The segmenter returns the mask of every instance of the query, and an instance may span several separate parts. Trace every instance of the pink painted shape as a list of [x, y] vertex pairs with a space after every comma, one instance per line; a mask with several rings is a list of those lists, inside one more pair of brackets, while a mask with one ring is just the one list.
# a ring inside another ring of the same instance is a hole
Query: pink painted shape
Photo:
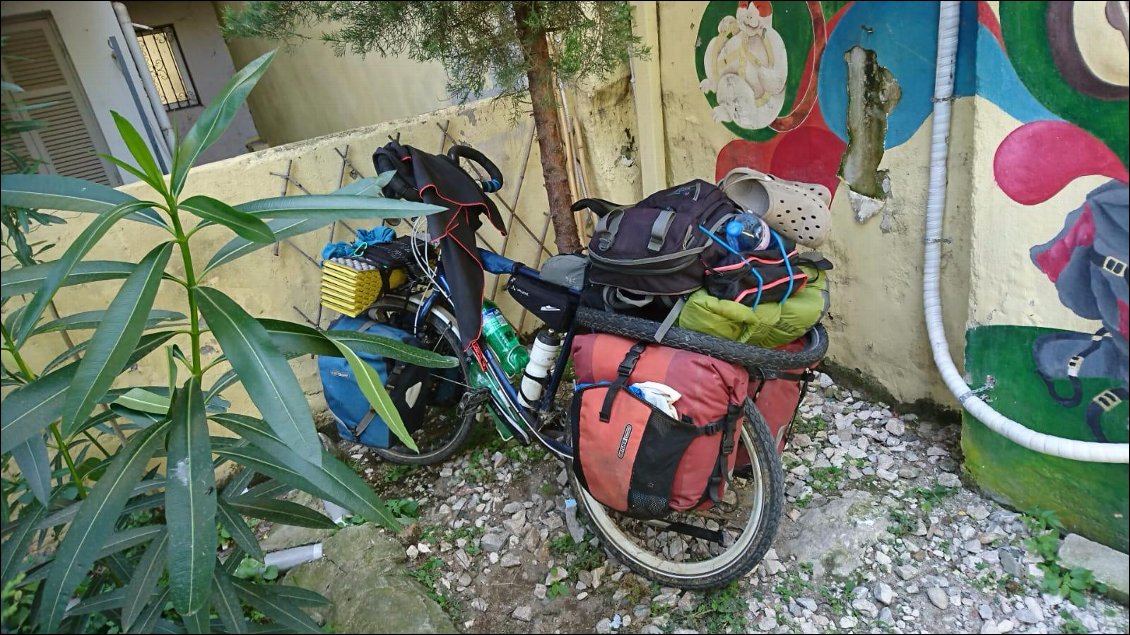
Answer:
[[1095, 229], [1092, 212], [1089, 204], [1084, 203], [1083, 210], [1069, 231], [1046, 250], [1038, 254], [1034, 259], [1038, 267], [1046, 274], [1052, 282], [1056, 283], [1063, 270], [1068, 264], [1075, 249], [1079, 246], [1091, 246], [1094, 241]]
[[1130, 177], [1119, 159], [1104, 143], [1077, 126], [1066, 122], [1045, 120], [1033, 122], [1021, 126], [1009, 134], [998, 147], [994, 159], [994, 175], [999, 186], [1010, 198], [1024, 205], [1034, 205], [1048, 200], [1076, 178], [1089, 175], [1102, 175], [1126, 183]]
[[778, 145], [772, 157], [770, 172], [785, 179], [824, 185], [834, 194], [839, 184], [838, 172], [843, 153], [846, 149], [846, 144], [833, 133], [824, 128], [813, 126], [805, 126], [785, 135]]
[[771, 172], [771, 162], [773, 153], [785, 134], [779, 134], [768, 141], [762, 142], [756, 142], [740, 139], [733, 140], [721, 149], [716, 159], [716, 169], [715, 180], [720, 181], [731, 170], [736, 167], [750, 167], [765, 172]]

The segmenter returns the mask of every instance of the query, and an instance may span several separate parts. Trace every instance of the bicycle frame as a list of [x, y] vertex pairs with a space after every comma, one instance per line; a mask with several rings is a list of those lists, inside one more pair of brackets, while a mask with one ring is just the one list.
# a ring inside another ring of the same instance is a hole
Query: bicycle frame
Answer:
[[[576, 326], [570, 325], [562, 340], [562, 350], [557, 359], [542, 395], [532, 411], [521, 404], [518, 395], [519, 388], [512, 383], [503, 368], [496, 354], [486, 346], [476, 346], [477, 351], [464, 353], [468, 358], [468, 363], [476, 365], [481, 373], [490, 380], [489, 393], [491, 405], [507, 429], [525, 445], [529, 445], [533, 438], [561, 459], [573, 459], [573, 447], [541, 434], [539, 430], [541, 417], [547, 413], [563, 377], [569, 359]], [[487, 261], [494, 265], [486, 270], [498, 274], [522, 273], [541, 279], [537, 270], [519, 264], [499, 254], [480, 248]], [[441, 261], [438, 266], [431, 292], [423, 301], [417, 315], [417, 320], [426, 315], [441, 294], [446, 298], [450, 298], [450, 289]]]

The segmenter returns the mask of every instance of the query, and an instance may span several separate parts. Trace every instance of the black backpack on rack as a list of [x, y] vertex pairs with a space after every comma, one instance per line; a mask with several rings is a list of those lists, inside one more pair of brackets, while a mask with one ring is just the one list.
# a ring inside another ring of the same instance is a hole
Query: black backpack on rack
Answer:
[[598, 217], [589, 246], [590, 282], [636, 294], [677, 296], [690, 293], [703, 286], [706, 269], [717, 263], [726, 252], [707, 232], [717, 235], [741, 210], [717, 187], [705, 181], [697, 180], [656, 192], [634, 205], [619, 205], [599, 199], [583, 199], [572, 205], [573, 212], [590, 208]]

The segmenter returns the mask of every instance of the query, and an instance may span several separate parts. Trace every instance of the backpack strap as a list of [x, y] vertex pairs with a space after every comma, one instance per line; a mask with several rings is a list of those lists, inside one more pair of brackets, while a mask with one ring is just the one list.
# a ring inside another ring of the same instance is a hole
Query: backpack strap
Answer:
[[610, 248], [614, 242], [619, 230], [624, 215], [623, 208], [615, 208], [608, 213], [599, 217], [594, 229], [594, 238], [598, 237], [599, 242], [598, 245], [601, 250], [606, 250]]
[[[1082, 387], [1078, 376], [1086, 357], [1099, 349], [1105, 339], [1111, 337], [1106, 328], [1101, 328], [1092, 335], [1090, 344], [1077, 354], [1069, 359], [1067, 363], [1066, 376], [1070, 384], [1071, 392], [1068, 396], [1061, 396], [1056, 389], [1053, 378], [1046, 375], [1037, 367], [1037, 371], [1045, 384], [1050, 396], [1061, 406], [1071, 408], [1079, 405], [1082, 400]], [[1064, 334], [1065, 339], [1069, 334]], [[1054, 337], [1050, 340], [1058, 339]]]
[[1087, 424], [1098, 441], [1103, 442], [1109, 442], [1101, 427], [1101, 419], [1102, 415], [1112, 410], [1130, 397], [1130, 392], [1124, 387], [1108, 389], [1095, 396], [1088, 405], [1085, 415]]
[[661, 250], [676, 214], [675, 210], [670, 208], [664, 208], [656, 217], [651, 227], [649, 241], [647, 247], [649, 251], [655, 253]]
[[570, 207], [570, 211], [577, 212], [587, 209], [591, 211], [600, 217], [607, 216], [610, 212], [627, 207], [627, 206], [596, 198], [585, 198], [577, 201]]
[[615, 398], [619, 391], [624, 388], [641, 355], [648, 344], [641, 341], [632, 346], [617, 369], [617, 377], [610, 386], [607, 392], [599, 414], [600, 421], [606, 423], [610, 421], [612, 405]]
[[1095, 266], [1121, 279], [1125, 283], [1130, 284], [1127, 273], [1129, 268], [1127, 263], [1113, 256], [1104, 255], [1092, 248], [1089, 253], [1089, 260]]

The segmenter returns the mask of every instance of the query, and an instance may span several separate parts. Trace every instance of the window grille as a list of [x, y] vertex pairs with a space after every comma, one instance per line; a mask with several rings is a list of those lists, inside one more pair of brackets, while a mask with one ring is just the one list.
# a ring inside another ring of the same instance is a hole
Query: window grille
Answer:
[[170, 112], [201, 105], [200, 99], [194, 85], [173, 25], [169, 24], [148, 29], [137, 28], [136, 32], [142, 54], [166, 110]]

